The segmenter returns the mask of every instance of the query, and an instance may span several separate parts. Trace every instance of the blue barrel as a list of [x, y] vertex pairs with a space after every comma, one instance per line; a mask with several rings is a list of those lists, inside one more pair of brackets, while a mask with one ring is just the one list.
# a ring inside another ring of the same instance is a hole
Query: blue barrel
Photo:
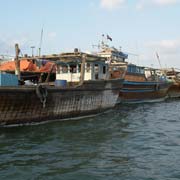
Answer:
[[0, 73], [0, 86], [18, 86], [18, 79], [16, 75], [5, 73]]
[[64, 87], [68, 86], [67, 85], [67, 80], [56, 80], [55, 82], [55, 86]]

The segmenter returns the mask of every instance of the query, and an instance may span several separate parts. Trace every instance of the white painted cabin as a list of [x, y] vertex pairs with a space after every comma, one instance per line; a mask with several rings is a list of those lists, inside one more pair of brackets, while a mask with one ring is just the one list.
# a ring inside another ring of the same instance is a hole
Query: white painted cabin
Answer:
[[[108, 78], [109, 78], [108, 65], [102, 62], [98, 63], [92, 62], [94, 63], [85, 63], [85, 70], [84, 77], [84, 81], [93, 80], [103, 79], [104, 80]], [[66, 64], [68, 65], [59, 66], [59, 68], [57, 68], [56, 76], [56, 80], [65, 80], [68, 82], [78, 82], [80, 81], [81, 73], [81, 64], [72, 64], [74, 65]]]

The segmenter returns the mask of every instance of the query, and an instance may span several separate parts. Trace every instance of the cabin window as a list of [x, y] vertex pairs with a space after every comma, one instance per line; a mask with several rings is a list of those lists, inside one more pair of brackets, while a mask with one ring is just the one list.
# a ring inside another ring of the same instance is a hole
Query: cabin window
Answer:
[[62, 73], [68, 73], [68, 66], [62, 66]]
[[78, 64], [77, 66], [78, 68], [77, 73], [80, 73], [81, 71], [81, 64]]
[[140, 72], [140, 68], [138, 66], [136, 69], [136, 73], [139, 73]]
[[146, 73], [144, 71], [144, 69], [140, 69], [140, 73], [142, 74]]
[[136, 66], [132, 66], [132, 72], [135, 73], [136, 73]]
[[95, 73], [95, 79], [99, 79], [99, 65], [97, 64], [96, 63], [94, 67]]
[[150, 72], [152, 73], [150, 74], [155, 75], [155, 72], [153, 71]]
[[127, 71], [130, 72], [131, 72], [131, 66], [128, 66]]
[[128, 72], [132, 73], [136, 73], [136, 67], [131, 65], [132, 66], [128, 66]]
[[61, 66], [57, 65], [57, 74], [60, 74], [60, 67]]
[[70, 73], [76, 73], [77, 72], [77, 68], [76, 65], [71, 65], [70, 68]]
[[87, 73], [90, 72], [90, 63], [87, 63], [86, 67], [86, 71]]
[[103, 66], [103, 74], [106, 74], [106, 66]]
[[98, 74], [99, 68], [98, 64], [95, 64], [95, 72], [97, 72]]

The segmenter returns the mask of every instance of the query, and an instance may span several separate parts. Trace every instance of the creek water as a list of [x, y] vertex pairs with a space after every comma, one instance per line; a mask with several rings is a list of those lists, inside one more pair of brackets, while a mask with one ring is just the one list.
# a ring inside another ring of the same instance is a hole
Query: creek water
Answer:
[[180, 100], [170, 100], [160, 103], [132, 105], [120, 105], [108, 112], [94, 117], [82, 119], [74, 121], [55, 122], [44, 124], [29, 126], [14, 127], [4, 128], [0, 128], [0, 179], [17, 179], [17, 180], [35, 179], [86, 180], [120, 180], [153, 180], [180, 179]]

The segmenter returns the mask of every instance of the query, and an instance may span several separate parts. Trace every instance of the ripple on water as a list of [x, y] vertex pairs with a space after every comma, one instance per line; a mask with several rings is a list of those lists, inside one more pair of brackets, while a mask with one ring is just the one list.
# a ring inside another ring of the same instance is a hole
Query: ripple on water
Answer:
[[114, 179], [145, 180], [156, 179], [160, 180], [169, 179], [180, 179], [180, 116], [179, 112], [180, 106], [180, 101], [167, 101], [162, 103], [131, 105], [127, 106], [123, 105], [118, 106], [113, 110], [100, 116], [83, 119], [75, 121], [63, 122], [56, 122], [35, 126], [4, 128], [0, 128], [0, 177], [4, 179], [94, 179]]

